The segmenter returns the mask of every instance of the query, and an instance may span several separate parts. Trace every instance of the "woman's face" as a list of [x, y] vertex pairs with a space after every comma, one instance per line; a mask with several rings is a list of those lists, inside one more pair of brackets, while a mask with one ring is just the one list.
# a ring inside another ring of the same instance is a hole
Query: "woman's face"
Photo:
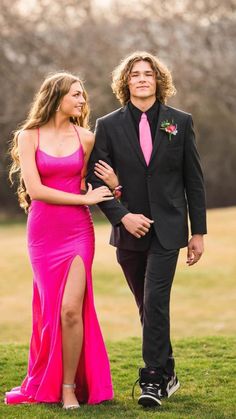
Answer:
[[78, 81], [72, 84], [68, 93], [63, 97], [59, 107], [60, 112], [61, 112], [69, 117], [77, 117], [81, 116], [82, 110], [83, 107], [86, 102], [83, 96], [83, 89], [80, 82]]

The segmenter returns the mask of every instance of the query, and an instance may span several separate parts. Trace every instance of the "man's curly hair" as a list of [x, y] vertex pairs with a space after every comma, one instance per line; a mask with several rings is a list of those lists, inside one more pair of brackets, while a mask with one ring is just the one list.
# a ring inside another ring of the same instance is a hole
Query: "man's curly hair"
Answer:
[[164, 104], [167, 102], [167, 98], [175, 95], [176, 91], [175, 87], [173, 83], [171, 73], [167, 68], [158, 58], [147, 52], [143, 51], [136, 51], [122, 60], [120, 64], [115, 68], [112, 74], [112, 85], [111, 85], [113, 92], [122, 105], [122, 106], [126, 105], [130, 98], [130, 94], [128, 86], [129, 76], [131, 72], [133, 66], [135, 62], [141, 61], [145, 61], [149, 62], [155, 74], [157, 87], [156, 92], [156, 96], [159, 101]]

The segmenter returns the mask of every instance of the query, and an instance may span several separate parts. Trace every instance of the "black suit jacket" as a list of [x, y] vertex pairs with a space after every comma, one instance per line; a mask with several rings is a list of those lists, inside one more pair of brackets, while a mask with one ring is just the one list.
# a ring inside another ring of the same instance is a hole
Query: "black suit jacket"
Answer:
[[[118, 176], [120, 184], [123, 186], [121, 202], [114, 200], [101, 203], [99, 206], [112, 224], [111, 244], [120, 248], [134, 250], [145, 250], [149, 247], [151, 232], [139, 240], [128, 232], [120, 221], [123, 216], [129, 212], [136, 213], [141, 213], [155, 221], [153, 227], [163, 247], [167, 249], [174, 249], [185, 247], [188, 242], [188, 213], [190, 221], [192, 234], [206, 234], [206, 210], [204, 184], [199, 155], [196, 146], [193, 124], [191, 115], [171, 107], [160, 104], [158, 123], [150, 162], [147, 167], [128, 107], [121, 108], [97, 120], [95, 145], [89, 163], [87, 180], [96, 188], [104, 183], [94, 175], [94, 163], [101, 159], [111, 165]], [[161, 123], [166, 120], [177, 124], [178, 133], [169, 140], [168, 134], [160, 129]]]

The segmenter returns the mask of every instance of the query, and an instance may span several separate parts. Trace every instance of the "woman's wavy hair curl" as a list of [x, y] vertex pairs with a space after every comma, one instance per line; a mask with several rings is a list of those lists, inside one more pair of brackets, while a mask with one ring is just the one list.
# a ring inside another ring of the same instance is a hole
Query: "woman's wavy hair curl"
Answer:
[[156, 78], [156, 83], [157, 87], [156, 92], [156, 97], [161, 103], [166, 104], [168, 98], [176, 94], [176, 90], [172, 80], [172, 77], [170, 72], [167, 68], [158, 58], [147, 52], [143, 51], [137, 51], [124, 58], [118, 66], [114, 70], [112, 74], [112, 89], [117, 98], [123, 106], [127, 104], [130, 99], [130, 94], [128, 84], [130, 74], [133, 67], [134, 63], [141, 61], [145, 61], [149, 62], [155, 74]]
[[48, 122], [53, 116], [57, 110], [63, 97], [68, 93], [72, 84], [79, 81], [83, 90], [83, 95], [86, 102], [84, 106], [80, 117], [71, 117], [70, 119], [73, 124], [88, 128], [89, 128], [88, 122], [90, 110], [88, 103], [88, 96], [85, 90], [82, 82], [80, 78], [68, 72], [58, 72], [48, 76], [44, 81], [35, 96], [26, 119], [19, 127], [19, 129], [14, 132], [9, 151], [12, 159], [12, 163], [10, 167], [9, 178], [12, 185], [16, 177], [18, 184], [17, 193], [20, 207], [23, 208], [27, 213], [31, 202], [29, 194], [28, 195], [22, 175], [20, 165], [18, 147], [18, 135], [23, 130], [39, 128]]

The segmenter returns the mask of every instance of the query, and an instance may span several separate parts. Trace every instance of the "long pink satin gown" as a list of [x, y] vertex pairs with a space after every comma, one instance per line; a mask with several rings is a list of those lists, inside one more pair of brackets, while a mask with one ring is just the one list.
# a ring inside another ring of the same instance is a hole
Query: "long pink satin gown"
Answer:
[[[96, 404], [113, 398], [113, 392], [108, 358], [95, 311], [92, 284], [91, 269], [94, 253], [94, 233], [92, 220], [87, 206], [74, 205], [56, 205], [34, 200], [31, 205], [29, 213], [27, 227], [29, 252], [34, 276], [33, 283], [33, 328], [30, 346], [28, 368], [28, 373], [21, 386], [17, 387], [6, 393], [5, 402], [9, 404], [43, 402], [53, 403], [61, 401], [61, 391], [63, 379], [62, 350], [62, 337], [60, 316], [63, 294], [71, 264], [76, 256], [80, 256], [83, 261], [86, 273], [86, 288], [83, 307], [84, 340], [76, 377], [76, 394], [80, 403]], [[39, 145], [36, 154], [36, 164], [43, 184], [49, 187], [80, 195], [81, 173], [84, 162], [84, 155], [78, 132], [74, 125], [79, 144], [78, 148], [73, 154], [63, 157], [54, 157], [42, 151]]]

